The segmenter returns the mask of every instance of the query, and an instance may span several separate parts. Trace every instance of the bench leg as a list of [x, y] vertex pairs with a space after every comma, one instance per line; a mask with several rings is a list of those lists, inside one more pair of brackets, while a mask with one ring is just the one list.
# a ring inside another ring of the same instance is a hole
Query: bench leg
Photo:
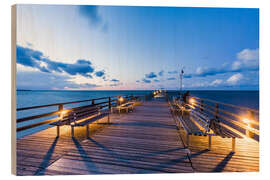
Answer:
[[236, 138], [234, 136], [232, 139], [232, 152], [235, 152], [235, 150]]
[[190, 144], [190, 140], [189, 136], [190, 136], [187, 132], [187, 142], [186, 143], [188, 148]]
[[208, 139], [209, 137], [208, 142], [208, 150], [211, 150], [212, 140], [212, 135], [208, 135]]
[[57, 126], [57, 137], [61, 136], [60, 135], [60, 128], [61, 127]]
[[89, 138], [89, 124], [87, 124], [86, 127], [86, 138]]
[[71, 134], [73, 138], [74, 136], [74, 128], [75, 127], [71, 126]]
[[108, 115], [108, 124], [110, 124], [110, 115]]

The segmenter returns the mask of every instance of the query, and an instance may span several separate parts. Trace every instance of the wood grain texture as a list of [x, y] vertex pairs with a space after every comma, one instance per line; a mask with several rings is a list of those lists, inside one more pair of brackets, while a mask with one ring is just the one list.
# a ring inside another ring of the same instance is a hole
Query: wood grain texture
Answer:
[[[259, 167], [259, 158], [258, 147], [250, 142], [244, 142], [236, 141], [238, 151], [234, 154], [230, 154], [225, 143], [229, 144], [228, 139], [213, 140], [213, 151], [207, 151], [204, 137], [191, 138], [191, 153], [188, 157], [183, 141], [184, 136], [180, 136], [182, 130], [177, 129], [175, 122], [170, 113], [168, 105], [164, 100], [157, 100], [146, 102], [140, 106], [136, 106], [134, 112], [111, 116], [111, 120], [112, 124], [106, 125], [107, 119], [105, 118], [90, 126], [90, 138], [85, 139], [85, 128], [78, 127], [75, 134], [75, 138], [70, 138], [70, 127], [61, 127], [61, 131], [60, 138], [56, 138], [56, 128], [51, 128], [22, 138], [17, 140], [17, 175], [51, 175], [86, 174], [122, 174], [145, 173], [176, 173], [234, 171], [258, 171]], [[242, 147], [238, 149], [238, 144]]]

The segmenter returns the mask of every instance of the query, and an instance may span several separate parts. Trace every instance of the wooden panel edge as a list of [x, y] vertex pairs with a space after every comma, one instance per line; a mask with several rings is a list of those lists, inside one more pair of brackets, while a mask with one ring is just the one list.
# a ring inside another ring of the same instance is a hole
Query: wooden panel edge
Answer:
[[16, 161], [17, 157], [16, 152], [16, 45], [17, 39], [16, 35], [17, 15], [17, 7], [16, 5], [12, 5], [11, 8], [11, 92], [12, 90], [11, 95], [11, 173], [14, 175], [16, 175]]

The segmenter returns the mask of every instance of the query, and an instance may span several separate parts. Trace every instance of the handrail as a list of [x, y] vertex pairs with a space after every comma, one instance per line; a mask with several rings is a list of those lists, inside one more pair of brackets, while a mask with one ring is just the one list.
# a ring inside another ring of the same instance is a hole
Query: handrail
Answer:
[[[48, 107], [54, 106], [58, 106], [58, 111], [50, 112], [36, 115], [25, 117], [24, 117], [17, 119], [17, 123], [27, 122], [28, 121], [45, 117], [56, 115], [58, 115], [58, 117], [53, 119], [43, 120], [45, 121], [37, 122], [32, 124], [28, 124], [24, 126], [20, 127], [17, 128], [17, 132], [25, 130], [39, 126], [51, 123], [60, 119], [61, 112], [64, 110], [64, 108], [63, 105], [80, 103], [85, 102], [90, 102], [92, 103], [86, 106], [94, 106], [99, 105], [101, 108], [102, 109], [106, 107], [109, 107], [109, 109], [113, 106], [117, 105], [117, 102], [115, 102], [119, 99], [114, 99], [122, 96], [110, 96], [112, 97], [104, 97], [93, 99], [84, 100], [78, 101], [67, 102], [51, 104], [46, 105], [34, 106], [30, 107], [18, 108], [17, 111], [21, 111], [34, 109]], [[138, 98], [139, 96], [128, 95], [124, 95], [123, 97], [127, 99], [134, 98]], [[72, 108], [65, 109], [66, 110], [75, 110], [73, 109], [84, 107], [85, 105], [84, 106], [80, 106]], [[104, 100], [107, 99], [106, 101], [100, 102], [95, 103], [95, 101], [100, 100]]]
[[[89, 101], [107, 99], [110, 97], [101, 97], [103, 98], [92, 99], [77, 101], [66, 102], [62, 103], [58, 103], [45, 105], [33, 106], [29, 107], [17, 108], [17, 111], [27, 110], [32, 109], [41, 108], [53, 106], [65, 105], [70, 104], [80, 103]], [[109, 98], [115, 98], [120, 96], [113, 96]]]
[[207, 101], [211, 102], [216, 104], [216, 103], [226, 106], [230, 106], [231, 107], [240, 109], [245, 110], [249, 110], [254, 112], [259, 113], [259, 111], [251, 108], [239, 106], [231, 104], [224, 103], [213, 100], [212, 100], [205, 98], [201, 98], [194, 96], [190, 96], [193, 98]]
[[[245, 129], [247, 129], [258, 135], [259, 135], [259, 131], [257, 129], [253, 128], [250, 127], [246, 125], [242, 122], [240, 121], [236, 121], [235, 119], [229, 118], [220, 114], [218, 115], [221, 119], [222, 118], [228, 121], [228, 122], [240, 127], [241, 127]], [[204, 107], [201, 107], [206, 111], [207, 111], [212, 114], [215, 114], [215, 112], [211, 110]], [[199, 107], [200, 106], [196, 105], [197, 106]]]
[[[220, 122], [222, 126], [226, 126], [231, 128], [233, 129], [244, 136], [251, 138], [258, 141], [257, 137], [255, 139], [255, 134], [258, 138], [260, 134], [259, 129], [259, 123], [260, 122], [255, 119], [255, 114], [259, 116], [259, 112], [258, 110], [246, 107], [239, 106], [216, 101], [205, 98], [201, 98], [194, 96], [189, 96], [187, 105], [193, 109], [198, 109], [199, 111], [203, 111], [214, 118], [222, 121]], [[232, 109], [238, 109], [243, 113], [247, 112], [247, 115], [243, 115], [243, 116], [236, 113], [235, 114], [234, 110]], [[232, 108], [231, 111], [225, 108], [228, 107]], [[175, 103], [176, 105], [180, 107], [179, 104]]]

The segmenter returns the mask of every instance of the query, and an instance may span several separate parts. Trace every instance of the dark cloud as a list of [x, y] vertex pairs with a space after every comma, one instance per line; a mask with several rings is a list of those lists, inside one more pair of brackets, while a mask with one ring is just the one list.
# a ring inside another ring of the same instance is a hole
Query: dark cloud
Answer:
[[192, 75], [188, 74], [184, 74], [183, 77], [184, 78], [192, 78]]
[[97, 77], [103, 77], [105, 74], [104, 70], [100, 71], [96, 71], [95, 74]]
[[25, 48], [20, 46], [17, 46], [16, 49], [17, 63], [25, 66], [37, 68], [42, 71], [45, 72], [49, 72], [46, 69], [41, 67], [39, 62], [41, 59], [43, 55], [40, 51], [36, 51], [29, 48]]
[[102, 78], [104, 81], [108, 81], [109, 80], [105, 77], [107, 76], [103, 76]]
[[160, 82], [160, 80], [154, 79], [154, 82]]
[[28, 45], [26, 46], [32, 47], [33, 45], [33, 44], [29, 42], [25, 43]]
[[158, 73], [159, 76], [163, 76], [164, 72], [163, 70]]
[[192, 74], [184, 74], [184, 78], [201, 77], [213, 76], [221, 74], [230, 73], [238, 73], [248, 71], [257, 71], [259, 70], [259, 66], [242, 66], [238, 68], [232, 68], [231, 66], [227, 65], [227, 66], [220, 68], [208, 68], [206, 67], [202, 68], [198, 68], [196, 72]]
[[150, 74], [145, 74], [145, 77], [148, 78], [153, 79], [151, 78], [156, 78], [158, 76], [153, 72], [148, 73]]
[[23, 47], [21, 46], [17, 46], [17, 63], [26, 66], [36, 68], [43, 72], [50, 72], [54, 71], [59, 72], [65, 72], [70, 75], [81, 75], [85, 77], [92, 78], [91, 74], [94, 72], [94, 68], [92, 67], [92, 63], [88, 60], [80, 59], [75, 62], [75, 63], [71, 64], [59, 62], [54, 61], [44, 56], [42, 52], [28, 48]]
[[175, 70], [176, 71], [168, 71], [168, 74], [177, 74], [179, 72]]
[[151, 80], [143, 79], [141, 80], [145, 83], [151, 83]]
[[113, 82], [119, 82], [119, 80], [115, 79], [110, 80]]
[[83, 16], [88, 19], [91, 24], [97, 24], [102, 22], [102, 18], [101, 17], [98, 13], [98, 6], [90, 5], [80, 5], [79, 8], [79, 13]]
[[110, 84], [111, 87], [114, 87], [119, 86], [124, 84], [122, 83], [118, 82], [116, 83]]
[[228, 63], [221, 66], [221, 68], [217, 68], [201, 67], [197, 68], [196, 72], [192, 74], [188, 74], [184, 75], [184, 78], [200, 77], [213, 76], [220, 74], [231, 73], [238, 73], [246, 71], [258, 71], [259, 69], [259, 49], [243, 49], [243, 50], [236, 54], [237, 59], [231, 64], [228, 64]]
[[171, 78], [167, 78], [167, 80], [176, 80], [176, 78], [172, 77]]
[[60, 75], [51, 73], [47, 73], [38, 71], [27, 71], [21, 72], [23, 71], [18, 71], [17, 74], [17, 89], [41, 90], [64, 89], [78, 89], [85, 88], [89, 89], [97, 87], [99, 87], [99, 85], [94, 84], [90, 83], [78, 84], [72, 81], [70, 81], [70, 78], [64, 75]]

